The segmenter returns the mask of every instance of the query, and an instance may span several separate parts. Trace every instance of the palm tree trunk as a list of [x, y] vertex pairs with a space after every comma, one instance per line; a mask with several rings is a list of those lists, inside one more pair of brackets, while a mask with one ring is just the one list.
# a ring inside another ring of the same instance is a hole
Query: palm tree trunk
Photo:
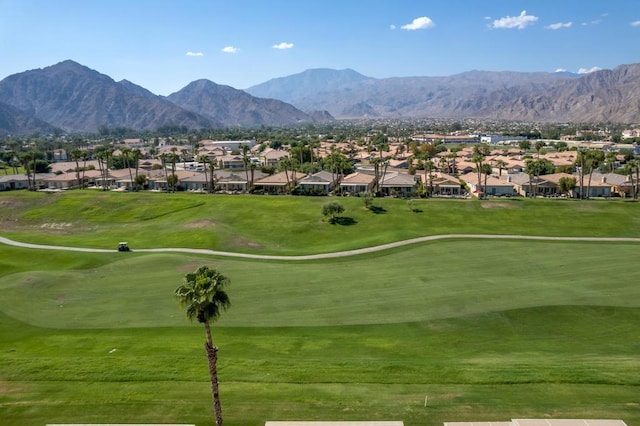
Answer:
[[213, 345], [209, 322], [204, 322], [207, 337], [207, 341], [205, 343], [205, 349], [209, 365], [209, 370], [211, 382], [211, 388], [213, 401], [216, 426], [222, 426], [223, 422], [222, 417], [222, 412], [219, 395], [219, 390], [217, 374], [217, 356], [218, 348]]
[[219, 395], [219, 389], [217, 375], [217, 354], [218, 348], [208, 343], [205, 343], [205, 348], [207, 355], [209, 363], [209, 369], [211, 380], [211, 386], [214, 408], [214, 412], [215, 416], [216, 426], [223, 426], [221, 405]]

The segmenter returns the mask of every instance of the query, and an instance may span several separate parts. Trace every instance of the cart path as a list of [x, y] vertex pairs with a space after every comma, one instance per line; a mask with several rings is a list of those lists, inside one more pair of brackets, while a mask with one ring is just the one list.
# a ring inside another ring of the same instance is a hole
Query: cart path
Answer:
[[[135, 253], [166, 253], [173, 252], [209, 255], [223, 257], [270, 260], [288, 260], [299, 261], [323, 259], [338, 258], [377, 252], [404, 246], [431, 241], [453, 239], [491, 239], [514, 240], [561, 241], [610, 242], [627, 242], [640, 243], [640, 238], [624, 237], [561, 237], [514, 235], [458, 234], [442, 234], [415, 238], [369, 247], [358, 249], [337, 252], [306, 255], [294, 255], [290, 256], [278, 255], [267, 255], [218, 251], [206, 249], [178, 248], [135, 249]], [[112, 253], [117, 250], [61, 246], [34, 244], [14, 241], [0, 236], [0, 243], [13, 246], [33, 249], [58, 250], [97, 253]]]

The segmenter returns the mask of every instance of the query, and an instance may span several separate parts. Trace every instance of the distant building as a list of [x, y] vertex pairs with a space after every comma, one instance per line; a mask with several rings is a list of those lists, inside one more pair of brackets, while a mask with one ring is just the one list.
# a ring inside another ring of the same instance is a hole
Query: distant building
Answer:
[[218, 147], [220, 147], [230, 151], [240, 151], [242, 146], [246, 146], [250, 149], [258, 143], [254, 140], [230, 141], [219, 141], [207, 140], [203, 140], [199, 142], [201, 146], [211, 149]]
[[421, 135], [414, 135], [410, 138], [415, 141], [430, 143], [438, 142], [446, 144], [472, 144], [478, 142], [478, 137], [471, 135], [453, 135], [431, 134], [425, 134]]
[[526, 137], [520, 136], [511, 136], [499, 135], [493, 134], [495, 135], [483, 135], [479, 138], [481, 143], [492, 144], [497, 144], [505, 142], [517, 142], [528, 139]]

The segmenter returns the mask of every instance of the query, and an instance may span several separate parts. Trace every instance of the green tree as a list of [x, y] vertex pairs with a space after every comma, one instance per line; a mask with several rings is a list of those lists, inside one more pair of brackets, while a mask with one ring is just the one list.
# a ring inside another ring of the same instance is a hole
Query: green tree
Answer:
[[571, 177], [565, 176], [560, 178], [558, 182], [558, 186], [561, 192], [571, 197], [572, 192], [576, 187], [577, 185], [577, 181], [575, 177]]
[[167, 176], [167, 184], [172, 188], [172, 192], [175, 192], [179, 179], [177, 175], [173, 173], [171, 175]]
[[520, 141], [519, 141], [518, 145], [521, 150], [526, 151], [530, 149], [531, 147], [531, 142], [528, 140], [522, 140]]
[[201, 266], [196, 271], [186, 274], [181, 285], [175, 290], [174, 295], [179, 302], [180, 306], [186, 309], [187, 318], [191, 321], [195, 320], [204, 325], [206, 334], [205, 350], [208, 360], [216, 426], [223, 426], [222, 412], [219, 395], [219, 389], [217, 371], [217, 356], [218, 348], [213, 342], [210, 323], [215, 322], [230, 305], [230, 300], [225, 290], [231, 281], [215, 269], [210, 269], [206, 266]]
[[366, 191], [362, 193], [359, 195], [363, 198], [363, 202], [364, 204], [366, 209], [371, 209], [371, 208], [373, 204], [373, 195], [370, 191]]
[[542, 148], [546, 146], [546, 143], [543, 141], [538, 140], [540, 141], [536, 141], [534, 146], [537, 153], [537, 158], [539, 161], [540, 157], [540, 153], [542, 149]]
[[332, 202], [325, 203], [322, 208], [322, 212], [323, 216], [330, 218], [330, 223], [335, 224], [337, 220], [337, 215], [343, 213], [345, 209], [344, 209], [343, 205], [336, 201], [330, 201]]

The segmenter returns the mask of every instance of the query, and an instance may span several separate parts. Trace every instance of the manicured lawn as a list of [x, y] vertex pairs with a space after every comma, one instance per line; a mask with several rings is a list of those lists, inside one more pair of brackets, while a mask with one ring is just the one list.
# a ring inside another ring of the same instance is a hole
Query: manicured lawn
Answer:
[[[349, 258], [306, 262], [250, 261], [182, 254], [88, 253], [29, 250], [0, 245], [0, 424], [40, 426], [47, 423], [178, 423], [213, 424], [202, 326], [188, 323], [171, 294], [185, 273], [203, 264], [219, 268], [233, 280], [229, 292], [233, 305], [213, 330], [220, 352], [221, 395], [226, 426], [264, 425], [266, 420], [403, 420], [407, 426], [440, 425], [445, 421], [506, 420], [516, 417], [613, 418], [640, 425], [640, 342], [637, 337], [640, 318], [640, 270], [633, 258], [640, 244], [495, 240], [445, 240]], [[30, 242], [112, 248], [118, 240], [136, 241], [138, 247], [177, 246], [288, 254], [310, 253], [366, 246], [416, 236], [444, 233], [499, 233], [521, 233], [538, 235], [639, 236], [638, 203], [507, 200], [486, 203], [439, 200], [420, 201], [421, 213], [412, 213], [403, 200], [375, 200], [387, 213], [375, 214], [363, 209], [361, 199], [342, 198], [354, 226], [332, 226], [321, 220], [322, 198], [254, 197], [257, 209], [248, 210], [244, 197], [212, 197], [181, 194], [145, 194], [135, 203], [129, 194], [99, 194], [96, 204], [88, 204], [88, 194], [21, 194], [0, 197], [1, 235]], [[296, 231], [286, 228], [285, 217]]]
[[351, 225], [329, 225], [321, 214], [322, 205], [328, 201], [327, 197], [212, 196], [203, 194], [123, 193], [103, 193], [87, 190], [65, 193], [49, 194], [18, 192], [0, 194], [0, 222], [3, 236], [27, 242], [105, 248], [114, 248], [118, 241], [128, 241], [133, 248], [172, 247], [206, 248], [229, 251], [278, 254], [302, 254], [338, 251], [364, 247], [427, 235], [458, 233], [513, 234], [556, 236], [640, 236], [640, 203], [615, 201], [543, 200], [505, 199], [484, 201], [472, 200], [415, 200], [410, 210], [407, 201], [396, 199], [376, 199], [377, 214], [365, 209], [362, 199], [355, 197], [337, 198], [346, 207], [343, 216], [351, 219]]

